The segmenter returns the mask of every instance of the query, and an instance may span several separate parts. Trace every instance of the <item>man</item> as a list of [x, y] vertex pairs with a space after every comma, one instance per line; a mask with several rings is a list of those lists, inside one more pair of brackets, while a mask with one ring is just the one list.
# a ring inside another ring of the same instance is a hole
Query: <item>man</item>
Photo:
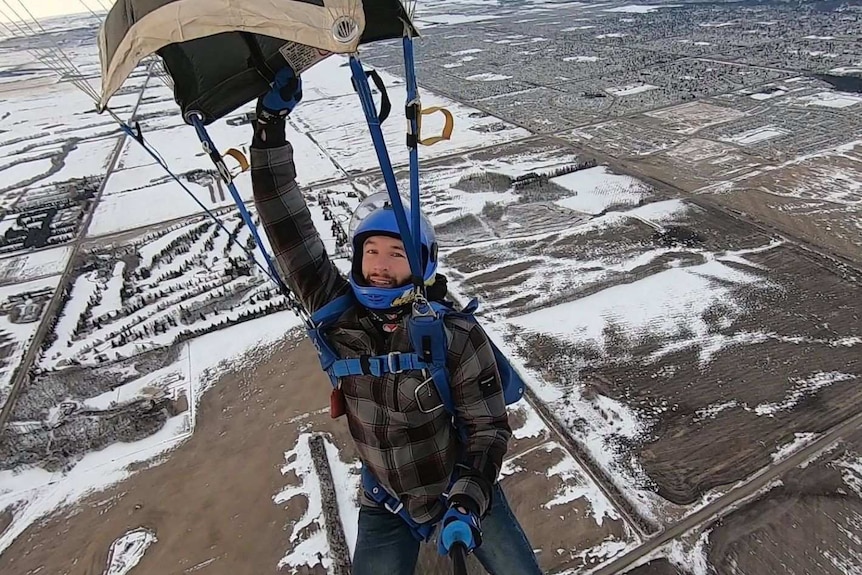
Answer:
[[[363, 492], [353, 570], [354, 575], [413, 575], [421, 542], [410, 525], [436, 526], [438, 552], [447, 554], [456, 540], [473, 552], [488, 571], [497, 575], [529, 575], [541, 573], [530, 545], [508, 505], [497, 479], [511, 434], [497, 366], [488, 338], [478, 325], [462, 318], [447, 318], [448, 344], [447, 364], [454, 407], [465, 432], [461, 439], [432, 382], [419, 369], [395, 374], [345, 376], [339, 382], [348, 424], [368, 477], [402, 504], [410, 522], [376, 503], [370, 492]], [[284, 279], [311, 315], [336, 298], [352, 292], [356, 302], [327, 333], [327, 341], [342, 357], [352, 358], [413, 351], [405, 327], [411, 311], [411, 272], [391, 207], [362, 204], [367, 213], [355, 216], [359, 224], [350, 231], [354, 257], [348, 280], [342, 277], [328, 257], [297, 184], [291, 146], [285, 139], [285, 118], [302, 98], [301, 82], [288, 67], [278, 73], [272, 90], [260, 99], [251, 154], [254, 200]], [[437, 280], [437, 247], [431, 226], [424, 220], [421, 235], [424, 280], [431, 285]]]

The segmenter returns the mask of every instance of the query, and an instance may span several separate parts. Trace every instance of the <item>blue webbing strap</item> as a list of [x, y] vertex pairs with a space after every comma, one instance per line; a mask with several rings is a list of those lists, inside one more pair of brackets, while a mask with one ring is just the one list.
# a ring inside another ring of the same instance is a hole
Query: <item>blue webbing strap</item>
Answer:
[[416, 77], [412, 36], [406, 34], [403, 38], [403, 50], [407, 88], [406, 109], [413, 112], [408, 112], [409, 132], [413, 137], [408, 139], [410, 166], [410, 192], [412, 216], [412, 229], [415, 234], [414, 240], [415, 250], [421, 254], [420, 213], [419, 169], [418, 156], [418, 150], [420, 135], [419, 130], [420, 126], [421, 106], [418, 95], [418, 89]]
[[235, 186], [233, 178], [224, 163], [218, 150], [204, 126], [202, 116], [190, 113], [189, 118], [192, 122], [205, 152], [210, 156], [220, 175], [227, 185], [233, 199], [244, 221], [249, 228], [257, 245], [263, 256], [271, 275], [284, 293], [287, 288], [283, 283], [273, 260], [264, 248], [259, 232]]
[[421, 252], [415, 249], [416, 244], [410, 230], [405, 211], [398, 191], [397, 184], [387, 149], [378, 115], [366, 74], [358, 58], [353, 54], [349, 60], [354, 82], [366, 119], [387, 189], [388, 194], [393, 207], [402, 240], [405, 245], [405, 249], [413, 276], [419, 278], [423, 278], [423, 271], [420, 263]]
[[[125, 123], [120, 123], [120, 128], [140, 145], [156, 162], [197, 204], [228, 236], [232, 235], [220, 218], [204, 205], [201, 201], [179, 178], [169, 167], [164, 160], [144, 139], [141, 133]], [[287, 299], [292, 310], [310, 327], [310, 321], [307, 313], [292, 293], [283, 283], [280, 277], [273, 267], [267, 253], [263, 249], [255, 226], [249, 217], [246, 223], [250, 228], [269, 266], [265, 268], [245, 246], [239, 246], [259, 269], [278, 286]], [[244, 205], [237, 194], [234, 198], [242, 214], [248, 215]], [[231, 182], [232, 196], [236, 189]]]
[[429, 540], [437, 524], [431, 522], [422, 524], [418, 523], [410, 516], [402, 502], [385, 490], [369, 470], [363, 465], [361, 471], [361, 477], [363, 489], [370, 498], [376, 503], [392, 513], [399, 516], [409, 527], [414, 538], [421, 542]]
[[387, 355], [373, 356], [365, 356], [358, 358], [339, 359], [333, 362], [329, 369], [330, 373], [336, 377], [342, 377], [360, 375], [370, 375], [378, 377], [388, 373], [396, 374], [404, 371], [428, 369], [432, 366], [423, 361], [416, 353], [403, 352], [392, 352]]

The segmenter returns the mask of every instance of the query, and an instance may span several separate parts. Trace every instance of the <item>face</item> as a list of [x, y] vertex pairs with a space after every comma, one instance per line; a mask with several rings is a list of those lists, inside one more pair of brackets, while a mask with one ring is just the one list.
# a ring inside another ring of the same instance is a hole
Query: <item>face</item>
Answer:
[[387, 236], [371, 236], [364, 242], [362, 260], [362, 275], [370, 286], [388, 288], [399, 287], [408, 283], [411, 276], [409, 264], [403, 244], [400, 240]]

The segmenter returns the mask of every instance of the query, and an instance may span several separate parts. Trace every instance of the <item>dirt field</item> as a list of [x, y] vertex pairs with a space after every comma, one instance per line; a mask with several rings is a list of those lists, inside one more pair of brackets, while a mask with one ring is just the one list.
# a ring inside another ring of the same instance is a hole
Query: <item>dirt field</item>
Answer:
[[[89, 575], [103, 572], [110, 544], [132, 528], [145, 527], [153, 530], [159, 540], [148, 549], [135, 572], [167, 574], [238, 574], [289, 573], [289, 569], [279, 571], [278, 563], [290, 549], [292, 527], [306, 512], [309, 500], [304, 496], [295, 497], [278, 506], [272, 498], [297, 481], [295, 473], [284, 470], [286, 451], [295, 447], [300, 433], [323, 432], [339, 449], [339, 457], [347, 463], [356, 456], [344, 424], [327, 416], [329, 382], [320, 371], [315, 352], [307, 341], [294, 338], [283, 342], [255, 368], [225, 377], [201, 399], [195, 435], [158, 464], [139, 472], [111, 489], [93, 495], [72, 508], [61, 510], [24, 532], [0, 557], [0, 573], [64, 573], [70, 575]], [[591, 499], [580, 497], [559, 504], [547, 505], [556, 495], [582, 489], [584, 479], [569, 455], [552, 440], [546, 429], [511, 442], [509, 471], [503, 481], [510, 503], [538, 551], [542, 567], [551, 573], [600, 561], [604, 542], [613, 541], [618, 548], [631, 542], [632, 535], [613, 509], [597, 523]], [[449, 573], [449, 567], [430, 545], [422, 552], [418, 574]], [[511, 424], [516, 429], [524, 425], [525, 412], [514, 410]], [[298, 543], [318, 529], [313, 525], [300, 533]], [[313, 571], [298, 569], [297, 573], [325, 573], [319, 565]], [[472, 573], [483, 573], [473, 558]], [[549, 469], [561, 468], [561, 473], [547, 477]]]
[[173, 574], [192, 572], [194, 567], [209, 562], [194, 573], [272, 574], [285, 551], [284, 526], [291, 518], [291, 511], [274, 505], [271, 498], [284, 486], [280, 468], [284, 461], [284, 449], [295, 437], [295, 431], [284, 422], [304, 411], [302, 406], [327, 404], [327, 384], [312, 353], [284, 353], [297, 345], [286, 341], [269, 361], [252, 370], [224, 380], [208, 393], [199, 406], [197, 431], [189, 441], [174, 451], [164, 463], [140, 472], [110, 490], [90, 496], [73, 510], [62, 511], [24, 532], [0, 557], [0, 572], [27, 574], [43, 569], [47, 573], [90, 574], [103, 572], [110, 544], [128, 530], [144, 526], [156, 532], [159, 541], [149, 549], [138, 567], [139, 572]]
[[[643, 442], [624, 445], [633, 452], [661, 496], [678, 505], [689, 505], [712, 488], [736, 482], [771, 462], [771, 454], [794, 438], [794, 432], [821, 432], [858, 410], [862, 404], [862, 388], [854, 384], [862, 374], [858, 350], [854, 343], [859, 336], [858, 319], [854, 311], [862, 295], [856, 286], [845, 281], [796, 248], [785, 245], [745, 256], [761, 269], [753, 271], [769, 280], [768, 287], [741, 286], [733, 289], [734, 300], [742, 303], [744, 312], [730, 321], [719, 305], [704, 316], [714, 337], [738, 341], [702, 362], [700, 345], [669, 353], [654, 361], [647, 361], [663, 342], [637, 338], [631, 334], [618, 334], [604, 354], [551, 337], [530, 338], [522, 348], [522, 354], [533, 359], [549, 381], [564, 382], [571, 378], [572, 365], [583, 365], [580, 380], [585, 386], [583, 394], [599, 393], [614, 398], [648, 416], [650, 431]], [[768, 245], [770, 239], [749, 228], [715, 212], [696, 212], [686, 224], [702, 235], [700, 247], [714, 252]], [[819, 379], [835, 373], [844, 374], [832, 384], [823, 384]], [[642, 236], [643, 231], [634, 228], [629, 231]]]
[[862, 264], [862, 209], [857, 205], [845, 205], [814, 198], [805, 199], [779, 196], [755, 189], [747, 189], [728, 193], [715, 195], [711, 199], [734, 210], [744, 213], [756, 220], [828, 251], [842, 256], [858, 264]]
[[844, 442], [816, 463], [797, 468], [782, 478], [782, 485], [774, 488], [764, 496], [727, 517], [711, 531], [709, 542], [709, 560], [718, 573], [813, 573], [842, 575], [846, 573], [858, 573], [862, 567], [862, 549], [859, 538], [859, 527], [862, 520], [862, 493], [859, 488], [862, 477], [862, 432], [858, 432], [849, 441]]

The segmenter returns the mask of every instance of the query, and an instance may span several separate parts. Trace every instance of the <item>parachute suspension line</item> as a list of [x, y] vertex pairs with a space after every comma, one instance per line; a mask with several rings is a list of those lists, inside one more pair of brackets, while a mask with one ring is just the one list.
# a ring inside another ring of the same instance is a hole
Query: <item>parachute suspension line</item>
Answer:
[[[358, 93], [366, 119], [387, 189], [388, 195], [393, 208], [410, 266], [413, 284], [419, 289], [424, 288], [423, 273], [420, 256], [422, 254], [414, 249], [418, 243], [414, 242], [399, 192], [383, 134], [379, 117], [376, 109], [366, 73], [356, 55], [352, 54], [349, 59], [354, 85]], [[419, 231], [417, 227], [417, 236]]]
[[407, 145], [409, 149], [411, 214], [412, 218], [412, 229], [414, 233], [414, 250], [421, 255], [421, 242], [420, 227], [421, 223], [419, 179], [419, 169], [418, 150], [420, 135], [420, 123], [422, 110], [416, 79], [412, 36], [408, 31], [403, 38], [403, 49], [407, 90], [407, 100], [405, 110], [408, 124]]
[[[14, 38], [15, 34], [13, 30], [12, 30], [7, 26], [5, 22], [1, 21], [0, 20], [0, 25], [6, 32], [10, 37]], [[8, 19], [9, 18], [4, 15], [3, 13], [4, 18]], [[2, 11], [0, 11], [0, 14], [2, 14]]]
[[40, 23], [21, 0], [17, 0], [26, 14], [32, 20], [33, 24], [25, 18], [10, 4], [9, 0], [1, 1], [16, 18], [9, 18], [8, 14], [0, 12], [8, 20], [21, 32], [24, 38], [41, 33], [49, 37], [53, 43], [56, 53], [48, 49], [34, 49], [30, 50], [39, 60], [63, 74], [70, 76], [73, 84], [97, 103], [100, 99], [94, 88], [85, 80], [83, 75], [74, 63], [64, 52], [57, 41]]
[[[216, 224], [223, 231], [229, 236], [233, 235], [224, 224], [221, 219], [202, 203], [200, 199], [172, 172], [160, 154], [145, 141], [139, 129], [134, 129], [126, 123], [119, 121], [121, 129], [129, 136], [136, 141], [197, 204]], [[307, 313], [292, 293], [280, 280], [278, 275], [272, 276], [272, 270], [265, 267], [260, 263], [252, 252], [238, 242], [239, 247], [264, 274], [277, 285], [287, 299], [292, 310], [304, 321], [310, 325], [310, 320]], [[255, 238], [258, 239], [255, 226], [251, 223], [250, 228]], [[248, 214], [241, 207], [241, 213]]]
[[[30, 36], [37, 33], [17, 12], [6, 0], [3, 0], [3, 4], [9, 12], [8, 13], [0, 7], [0, 15], [17, 29], [17, 34], [5, 24], [3, 25], [14, 37], [26, 40]], [[61, 75], [68, 73], [66, 66], [47, 50], [35, 48], [27, 49], [41, 62], [54, 70], [60, 71]], [[9, 15], [9, 13], [13, 14], [14, 18]], [[31, 29], [29, 34], [27, 28]]]
[[100, 22], [102, 21], [101, 17], [84, 1], [86, 0], [79, 0], [79, 1], [85, 8], [88, 12]]
[[269, 271], [268, 275], [278, 286], [282, 293], [290, 298], [292, 295], [289, 289], [282, 281], [273, 259], [264, 248], [258, 229], [237, 190], [230, 172], [227, 168], [222, 157], [203, 124], [203, 117], [196, 113], [186, 115], [191, 121], [196, 131], [204, 151], [213, 162], [220, 176], [226, 184], [235, 203], [244, 221], [249, 228], [258, 247], [265, 260]]

